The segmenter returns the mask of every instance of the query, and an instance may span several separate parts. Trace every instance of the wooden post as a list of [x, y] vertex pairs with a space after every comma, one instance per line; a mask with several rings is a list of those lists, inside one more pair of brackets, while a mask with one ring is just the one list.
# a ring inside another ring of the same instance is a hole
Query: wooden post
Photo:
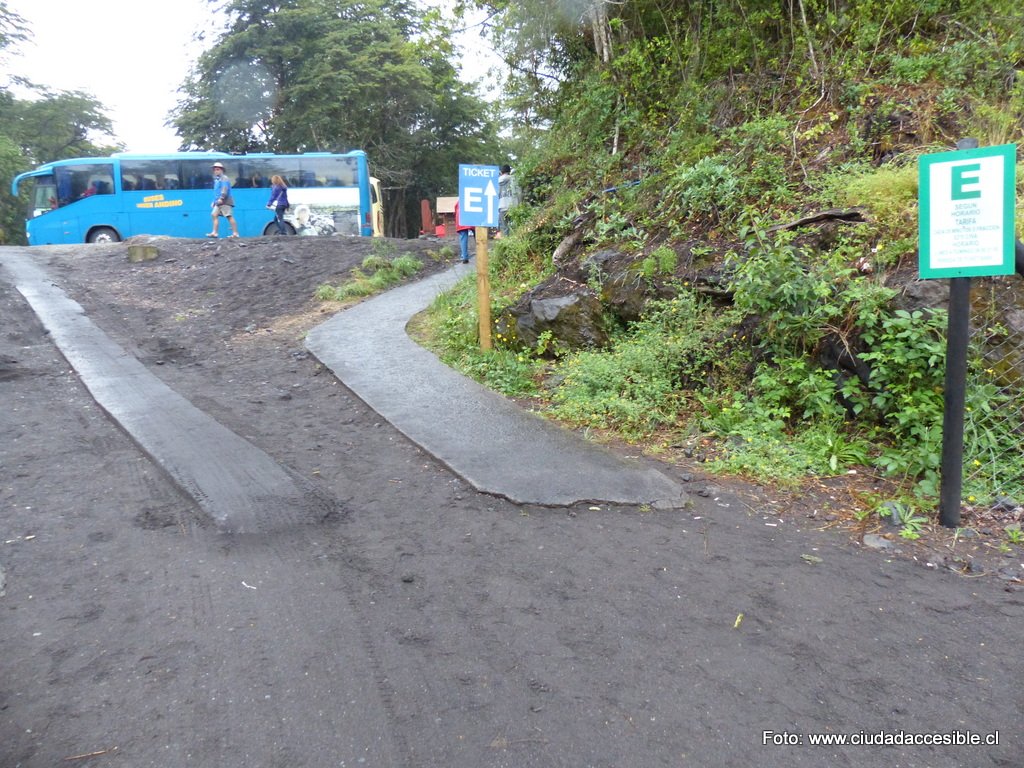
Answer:
[[421, 202], [421, 227], [420, 234], [433, 235], [436, 231], [436, 224], [429, 200], [423, 199]]
[[476, 250], [476, 262], [480, 348], [486, 352], [492, 349], [491, 330], [490, 299], [488, 252], [488, 228], [479, 226], [475, 228]]

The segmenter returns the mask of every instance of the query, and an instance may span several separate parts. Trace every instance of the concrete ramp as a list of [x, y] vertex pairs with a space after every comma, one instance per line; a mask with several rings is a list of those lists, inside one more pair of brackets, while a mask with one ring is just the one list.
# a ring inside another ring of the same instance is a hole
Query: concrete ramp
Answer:
[[308, 502], [306, 496], [289, 474], [267, 454], [213, 419], [167, 386], [86, 317], [81, 306], [53, 284], [44, 271], [34, 263], [25, 248], [0, 248], [0, 264], [8, 273], [15, 287], [25, 298], [94, 399], [206, 514], [225, 530], [242, 533], [263, 531], [294, 520]]
[[347, 386], [402, 433], [480, 491], [505, 497], [515, 502], [548, 505], [567, 505], [587, 501], [679, 507], [686, 498], [681, 486], [656, 469], [639, 462], [628, 461], [602, 447], [583, 440], [575, 434], [520, 407], [449, 368], [407, 336], [405, 329], [409, 319], [464, 276], [473, 273], [473, 267], [458, 265], [448, 271], [393, 290], [343, 311], [309, 333], [305, 346]]

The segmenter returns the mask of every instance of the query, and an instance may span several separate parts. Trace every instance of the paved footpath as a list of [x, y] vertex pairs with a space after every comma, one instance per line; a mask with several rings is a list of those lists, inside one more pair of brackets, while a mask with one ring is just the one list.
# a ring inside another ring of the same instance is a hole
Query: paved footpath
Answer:
[[[404, 329], [409, 319], [471, 269], [457, 268], [388, 292], [340, 313], [308, 334], [307, 347], [354, 392], [395, 427], [479, 491], [505, 497], [517, 503], [563, 505], [591, 501], [671, 508], [681, 506], [686, 496], [681, 486], [654, 467], [625, 459], [523, 409], [450, 369], [408, 337]], [[24, 252], [9, 248], [0, 260], [96, 401], [222, 528], [242, 533], [259, 529], [275, 510], [301, 507], [305, 492], [292, 477], [266, 454], [182, 398], [110, 339]]]
[[522, 408], [450, 369], [409, 337], [405, 329], [411, 317], [428, 306], [437, 295], [473, 270], [471, 266], [458, 266], [448, 271], [384, 293], [333, 317], [307, 335], [307, 346], [341, 381], [408, 438], [449, 467], [479, 491], [505, 497], [517, 503], [564, 505], [587, 501], [629, 504], [649, 504], [659, 509], [681, 506], [685, 496], [681, 486], [653, 467], [622, 458]]

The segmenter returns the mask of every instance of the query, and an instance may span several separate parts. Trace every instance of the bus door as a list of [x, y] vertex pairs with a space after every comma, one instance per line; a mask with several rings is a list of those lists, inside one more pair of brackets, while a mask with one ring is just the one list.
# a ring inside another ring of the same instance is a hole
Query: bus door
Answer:
[[29, 245], [90, 242], [92, 232], [102, 230], [116, 236], [123, 221], [117, 210], [113, 178], [113, 166], [109, 163], [79, 163], [54, 167], [49, 171], [31, 176], [34, 185], [26, 229], [29, 235]]
[[372, 222], [372, 231], [374, 237], [384, 237], [384, 216], [383, 203], [381, 192], [380, 181], [374, 177], [370, 177], [371, 204]]
[[58, 207], [56, 179], [52, 169], [21, 174], [13, 180], [11, 193], [16, 199], [24, 189], [28, 190], [28, 206], [25, 213], [27, 241], [29, 245], [46, 244], [64, 242], [61, 233], [63, 228], [59, 213], [56, 212]]

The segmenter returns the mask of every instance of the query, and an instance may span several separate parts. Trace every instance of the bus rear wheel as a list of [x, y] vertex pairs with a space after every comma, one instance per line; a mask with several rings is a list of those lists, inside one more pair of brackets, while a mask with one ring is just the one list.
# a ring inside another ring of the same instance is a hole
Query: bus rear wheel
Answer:
[[[278, 232], [275, 222], [267, 224], [263, 232], [263, 236], [268, 237], [273, 236], [277, 236], [281, 233]], [[285, 231], [284, 235], [289, 235], [287, 236], [295, 235], [295, 228], [287, 221], [284, 223]]]
[[118, 234], [114, 229], [107, 227], [99, 227], [90, 231], [87, 237], [87, 243], [111, 243], [120, 242], [121, 239]]

